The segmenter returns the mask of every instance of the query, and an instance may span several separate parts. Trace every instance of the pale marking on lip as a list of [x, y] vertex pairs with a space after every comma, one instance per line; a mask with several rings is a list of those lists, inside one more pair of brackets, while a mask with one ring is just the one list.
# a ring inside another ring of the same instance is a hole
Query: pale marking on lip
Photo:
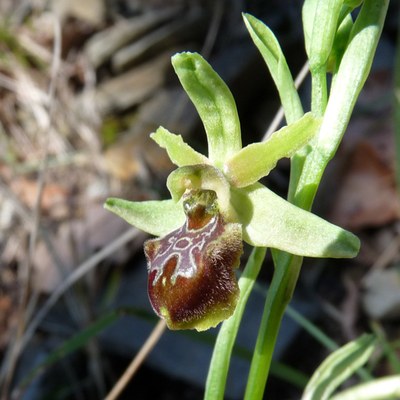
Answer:
[[159, 250], [153, 259], [149, 262], [150, 272], [157, 271], [152, 284], [154, 287], [162, 275], [166, 265], [174, 256], [177, 260], [175, 268], [170, 280], [174, 285], [178, 276], [189, 278], [193, 277], [197, 271], [197, 267], [195, 257], [195, 252], [202, 252], [207, 242], [217, 227], [218, 221], [218, 217], [214, 215], [206, 225], [199, 229], [188, 229], [188, 218], [182, 227], [157, 241], [160, 243]]

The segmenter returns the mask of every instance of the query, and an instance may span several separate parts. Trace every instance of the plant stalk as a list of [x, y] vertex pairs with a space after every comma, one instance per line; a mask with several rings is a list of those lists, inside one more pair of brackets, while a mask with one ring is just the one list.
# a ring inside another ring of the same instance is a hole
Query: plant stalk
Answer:
[[291, 299], [293, 294], [301, 267], [302, 261], [302, 257], [295, 256], [284, 253], [279, 253], [279, 257], [284, 257], [283, 262], [277, 263], [275, 272], [267, 296], [259, 332], [252, 361], [244, 399], [249, 400], [262, 399], [265, 387], [266, 377], [268, 376], [277, 337], [285, 310]]
[[223, 400], [231, 356], [233, 348], [247, 301], [255, 283], [266, 254], [266, 248], [258, 248], [254, 248], [243, 272], [239, 280], [240, 296], [235, 312], [232, 317], [225, 321], [222, 325], [216, 341], [208, 373], [204, 398], [206, 400]]

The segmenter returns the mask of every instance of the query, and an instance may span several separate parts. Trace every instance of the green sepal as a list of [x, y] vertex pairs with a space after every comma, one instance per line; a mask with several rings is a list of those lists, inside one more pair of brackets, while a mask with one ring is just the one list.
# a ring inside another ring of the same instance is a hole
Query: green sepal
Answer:
[[210, 190], [216, 192], [220, 211], [227, 222], [237, 222], [237, 219], [233, 209], [230, 204], [230, 185], [220, 170], [210, 165], [201, 164], [199, 165], [194, 165], [181, 167], [173, 171], [169, 176], [167, 180], [167, 185], [172, 197], [176, 202], [180, 200], [183, 194], [188, 190], [197, 190], [195, 189]]
[[316, 370], [308, 383], [301, 400], [325, 400], [329, 399], [334, 390], [343, 383], [369, 359], [374, 349], [376, 342], [374, 336], [365, 334], [356, 340], [349, 343], [337, 350], [325, 359], [321, 365]]
[[270, 72], [278, 91], [287, 122], [291, 123], [297, 120], [303, 115], [303, 111], [299, 95], [297, 91], [290, 71], [285, 58], [278, 41], [272, 31], [261, 21], [249, 14], [243, 14], [243, 18], [246, 26], [254, 43], [260, 52]]
[[169, 157], [173, 163], [179, 167], [187, 165], [200, 164], [204, 163], [209, 164], [208, 158], [194, 150], [191, 146], [184, 142], [181, 135], [177, 135], [170, 132], [166, 129], [160, 126], [156, 131], [149, 136], [161, 147], [167, 151]]
[[105, 203], [104, 207], [122, 218], [130, 224], [143, 231], [156, 236], [163, 236], [182, 226], [185, 220], [185, 216], [182, 205], [172, 200], [134, 202], [116, 198], [108, 198]]
[[241, 148], [241, 142], [240, 123], [235, 102], [232, 94], [225, 83], [213, 69], [199, 54], [186, 52], [177, 54], [172, 57], [172, 64], [181, 83], [197, 110], [203, 123], [207, 135], [208, 143], [208, 156], [212, 164], [220, 167], [231, 156]]
[[309, 141], [317, 132], [322, 121], [313, 117], [310, 113], [306, 113], [302, 118], [290, 125], [283, 128], [276, 132], [265, 142], [250, 144], [234, 155], [225, 165], [224, 171], [230, 182], [236, 187], [244, 187], [254, 183], [269, 173], [280, 159], [284, 157], [290, 157], [298, 150], [308, 143]]
[[299, 208], [288, 202], [259, 183], [240, 189], [232, 189], [231, 200], [243, 229], [243, 237], [246, 242], [254, 246], [276, 248], [300, 256], [316, 257], [349, 258], [356, 256], [360, 245], [359, 239], [351, 233], [311, 213]]

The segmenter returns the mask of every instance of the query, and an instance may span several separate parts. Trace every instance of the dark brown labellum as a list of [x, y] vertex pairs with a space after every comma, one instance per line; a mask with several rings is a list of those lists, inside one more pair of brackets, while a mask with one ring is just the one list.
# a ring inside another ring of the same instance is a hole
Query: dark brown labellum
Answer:
[[184, 201], [184, 209], [187, 217], [184, 225], [180, 228], [161, 238], [149, 240], [145, 243], [144, 249], [148, 263], [148, 271], [149, 275], [148, 290], [150, 301], [156, 313], [165, 319], [170, 329], [192, 329], [203, 330], [216, 325], [231, 315], [235, 308], [239, 291], [234, 270], [239, 264], [242, 247], [242, 236], [240, 224], [230, 223], [225, 223], [219, 212], [215, 192], [202, 190], [196, 190], [186, 195]]

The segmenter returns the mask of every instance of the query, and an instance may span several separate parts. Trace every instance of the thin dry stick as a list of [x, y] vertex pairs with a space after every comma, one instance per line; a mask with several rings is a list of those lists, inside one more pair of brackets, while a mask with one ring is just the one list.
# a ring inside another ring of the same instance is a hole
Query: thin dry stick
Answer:
[[[263, 138], [262, 137], [262, 141], [266, 141], [272, 133], [276, 131], [284, 117], [284, 111], [282, 106], [281, 106], [276, 114]], [[307, 75], [309, 71], [309, 66], [308, 62], [306, 62], [298, 74], [295, 80], [295, 86], [297, 90], [303, 82]]]
[[132, 361], [128, 367], [107, 396], [104, 400], [113, 400], [117, 399], [134, 375], [140, 366], [151, 351], [158, 342], [165, 330], [166, 326], [164, 319], [159, 321], [146, 341], [136, 356]]

